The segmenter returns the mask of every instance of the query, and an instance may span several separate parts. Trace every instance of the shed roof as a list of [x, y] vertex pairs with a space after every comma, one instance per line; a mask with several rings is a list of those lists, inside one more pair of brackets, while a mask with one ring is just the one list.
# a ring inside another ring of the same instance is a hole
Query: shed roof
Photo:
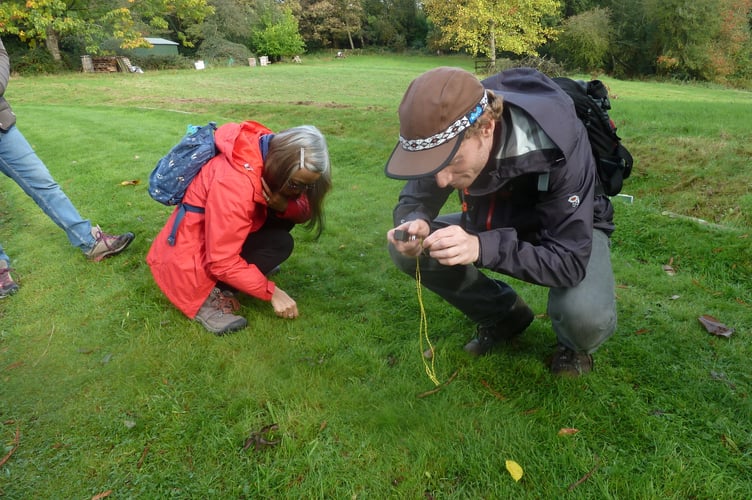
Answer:
[[153, 45], [179, 45], [178, 43], [173, 41], [162, 38], [158, 38], [144, 37], [144, 40]]

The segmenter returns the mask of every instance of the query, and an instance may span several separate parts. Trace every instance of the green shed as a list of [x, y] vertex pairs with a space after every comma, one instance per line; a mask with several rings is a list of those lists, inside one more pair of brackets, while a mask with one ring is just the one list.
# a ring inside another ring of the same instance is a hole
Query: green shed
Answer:
[[162, 38], [157, 38], [145, 37], [144, 39], [151, 44], [151, 48], [138, 48], [134, 49], [134, 54], [140, 56], [169, 56], [178, 55], [178, 43]]

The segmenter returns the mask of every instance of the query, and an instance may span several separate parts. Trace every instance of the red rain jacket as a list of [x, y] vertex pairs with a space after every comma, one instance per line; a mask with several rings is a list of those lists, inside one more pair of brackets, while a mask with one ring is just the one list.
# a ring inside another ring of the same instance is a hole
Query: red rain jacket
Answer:
[[[276, 285], [267, 279], [255, 265], [249, 264], [239, 255], [248, 235], [260, 229], [267, 217], [267, 207], [263, 194], [261, 179], [264, 167], [259, 141], [261, 136], [272, 132], [261, 124], [250, 121], [231, 123], [220, 126], [214, 134], [219, 153], [204, 166], [188, 187], [183, 202], [206, 209], [204, 213], [187, 212], [179, 226], [174, 247], [168, 244], [167, 239], [177, 212], [177, 208], [155, 239], [147, 255], [146, 260], [157, 284], [173, 304], [190, 318], [194, 317], [218, 281], [225, 283], [244, 293], [266, 301], [270, 301]], [[310, 208], [305, 194], [289, 201], [287, 210], [278, 216], [296, 223], [304, 222], [310, 219]]]

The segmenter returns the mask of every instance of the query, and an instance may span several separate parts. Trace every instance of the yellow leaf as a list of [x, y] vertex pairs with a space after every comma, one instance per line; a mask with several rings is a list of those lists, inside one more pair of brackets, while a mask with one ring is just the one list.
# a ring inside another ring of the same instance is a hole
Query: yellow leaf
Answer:
[[523, 469], [519, 464], [512, 460], [506, 460], [506, 467], [508, 471], [514, 480], [518, 482], [522, 478], [523, 474]]

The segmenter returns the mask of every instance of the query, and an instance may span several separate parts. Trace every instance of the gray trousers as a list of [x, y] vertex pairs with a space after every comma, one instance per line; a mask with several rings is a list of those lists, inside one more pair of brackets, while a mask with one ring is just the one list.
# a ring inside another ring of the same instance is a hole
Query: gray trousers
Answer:
[[[592, 250], [584, 280], [572, 288], [549, 288], [547, 311], [559, 343], [578, 352], [592, 353], [615, 332], [617, 322], [614, 279], [610, 258], [610, 241], [607, 235], [599, 230], [594, 230]], [[517, 298], [517, 293], [505, 282], [491, 278], [472, 265], [446, 266], [427, 256], [420, 256], [419, 261], [422, 284], [480, 325], [489, 326], [502, 322]], [[416, 258], [402, 255], [389, 245], [390, 255], [397, 268], [409, 275], [415, 276]], [[451, 216], [445, 216], [436, 221], [438, 228], [454, 221]]]

